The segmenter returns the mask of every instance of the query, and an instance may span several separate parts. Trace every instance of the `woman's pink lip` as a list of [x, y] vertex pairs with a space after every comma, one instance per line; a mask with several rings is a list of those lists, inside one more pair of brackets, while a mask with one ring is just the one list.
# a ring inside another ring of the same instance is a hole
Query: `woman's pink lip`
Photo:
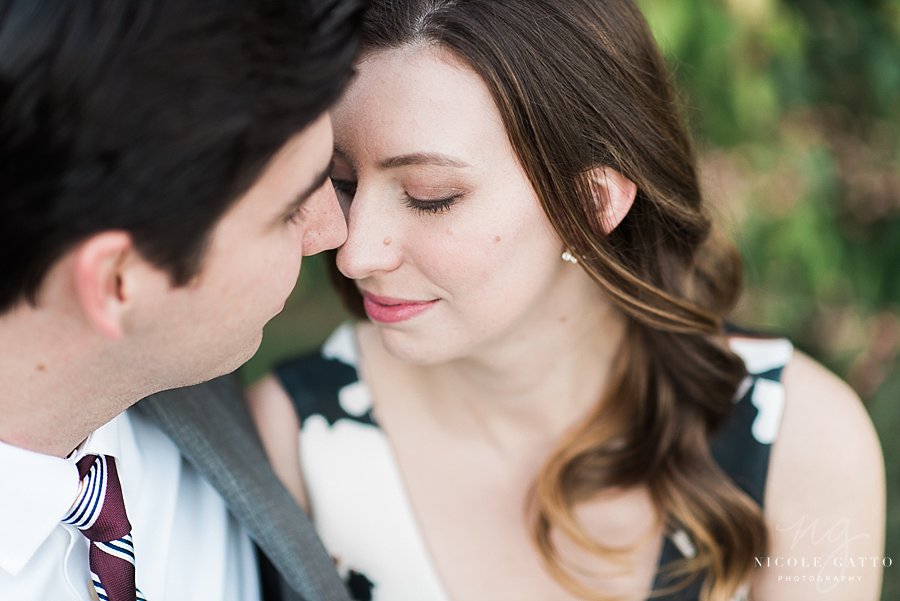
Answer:
[[398, 323], [412, 318], [428, 310], [436, 303], [437, 299], [424, 301], [378, 296], [362, 291], [364, 308], [368, 317], [374, 321], [385, 323]]

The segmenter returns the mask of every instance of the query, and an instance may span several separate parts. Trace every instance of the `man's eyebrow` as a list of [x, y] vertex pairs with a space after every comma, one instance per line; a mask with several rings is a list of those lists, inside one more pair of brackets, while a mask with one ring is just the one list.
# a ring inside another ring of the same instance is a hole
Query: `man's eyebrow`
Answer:
[[300, 192], [285, 210], [284, 213], [289, 214], [295, 210], [307, 200], [314, 193], [323, 186], [328, 179], [333, 169], [334, 162], [332, 159], [324, 170], [315, 177], [311, 184], [307, 186], [304, 190]]
[[404, 155], [392, 157], [385, 160], [380, 163], [380, 167], [384, 169], [389, 169], [412, 165], [431, 165], [447, 167], [462, 168], [470, 167], [470, 165], [458, 159], [439, 153], [412, 153]]

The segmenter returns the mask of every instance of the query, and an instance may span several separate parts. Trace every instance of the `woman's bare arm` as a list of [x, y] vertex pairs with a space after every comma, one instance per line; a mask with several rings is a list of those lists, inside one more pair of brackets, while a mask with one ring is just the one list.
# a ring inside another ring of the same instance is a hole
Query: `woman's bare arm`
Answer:
[[276, 474], [301, 507], [308, 512], [309, 507], [301, 470], [299, 451], [299, 438], [300, 422], [288, 394], [273, 375], [268, 375], [249, 388], [246, 393], [249, 410], [263, 443], [264, 448]]
[[769, 601], [877, 601], [880, 595], [883, 566], [885, 515], [885, 482], [883, 456], [873, 425], [857, 395], [843, 382], [803, 354], [797, 353], [784, 372], [785, 406], [781, 429], [772, 451], [765, 504], [771, 543], [768, 556], [757, 560], [752, 592], [754, 599]]

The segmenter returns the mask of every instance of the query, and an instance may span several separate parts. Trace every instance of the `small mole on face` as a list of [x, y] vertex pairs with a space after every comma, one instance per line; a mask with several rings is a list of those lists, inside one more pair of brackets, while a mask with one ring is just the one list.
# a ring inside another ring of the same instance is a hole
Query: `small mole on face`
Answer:
[[494, 238], [494, 242], [497, 243], [501, 242], [502, 239], [501, 236], [497, 235]]
[[392, 241], [390, 237], [386, 237], [385, 239], [384, 237], [383, 244], [386, 246], [390, 245]]
[[37, 363], [36, 370], [39, 371], [46, 371], [46, 367], [44, 364], [40, 363], [38, 365]]

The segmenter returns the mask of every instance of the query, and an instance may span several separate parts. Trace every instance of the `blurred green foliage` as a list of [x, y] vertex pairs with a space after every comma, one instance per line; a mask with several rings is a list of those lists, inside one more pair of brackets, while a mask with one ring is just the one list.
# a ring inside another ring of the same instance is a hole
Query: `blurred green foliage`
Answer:
[[[705, 192], [714, 212], [739, 245], [745, 258], [747, 291], [734, 319], [743, 325], [786, 333], [803, 349], [849, 381], [867, 404], [882, 440], [886, 457], [889, 494], [888, 555], [900, 563], [900, 308], [900, 0], [639, 0], [672, 68], [683, 97], [684, 109], [697, 139]], [[283, 313], [267, 329], [263, 348], [242, 372], [250, 382], [280, 358], [316, 346], [345, 315], [328, 285], [322, 258], [306, 259], [301, 283]], [[900, 568], [886, 570], [883, 601], [900, 599]]]
[[[800, 347], [849, 381], [866, 403], [881, 437], [886, 458], [889, 502], [887, 556], [900, 560], [900, 330], [900, 3], [896, 0], [639, 0], [674, 72], [699, 148], [706, 196], [745, 256], [747, 291], [735, 317], [742, 324], [784, 332]], [[883, 601], [900, 599], [900, 567], [886, 570]]]

